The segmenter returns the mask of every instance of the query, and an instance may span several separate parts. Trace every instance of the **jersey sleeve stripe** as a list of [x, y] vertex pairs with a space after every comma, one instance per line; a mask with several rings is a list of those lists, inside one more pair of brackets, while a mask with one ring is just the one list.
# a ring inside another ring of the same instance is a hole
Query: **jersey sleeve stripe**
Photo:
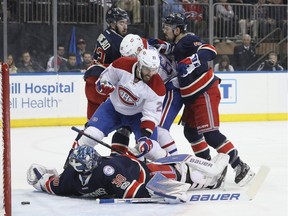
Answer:
[[214, 74], [212, 69], [209, 70], [201, 76], [200, 76], [198, 80], [190, 84], [189, 86], [181, 87], [180, 88], [181, 95], [183, 98], [191, 96], [195, 94], [204, 88], [208, 85], [210, 84], [214, 77]]

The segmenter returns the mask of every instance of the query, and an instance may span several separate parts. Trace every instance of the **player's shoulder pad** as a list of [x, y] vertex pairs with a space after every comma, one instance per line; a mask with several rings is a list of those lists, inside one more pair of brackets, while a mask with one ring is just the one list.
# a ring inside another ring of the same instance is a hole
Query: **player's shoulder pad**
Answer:
[[200, 48], [197, 49], [197, 53], [199, 57], [200, 60], [203, 61], [210, 61], [216, 58], [217, 54], [216, 48], [213, 46], [209, 44], [204, 44], [198, 47]]
[[114, 61], [113, 61], [112, 65], [114, 68], [118, 68], [126, 71], [132, 73], [132, 69], [133, 65], [137, 62], [137, 58], [131, 57], [121, 57], [119, 58]]
[[155, 75], [151, 77], [150, 81], [147, 83], [150, 88], [159, 96], [164, 96], [166, 93], [166, 89], [164, 83], [159, 74], [155, 74]]
[[86, 78], [93, 76], [99, 77], [101, 73], [105, 70], [106, 67], [100, 64], [94, 64], [96, 65], [92, 65], [85, 71], [84, 78], [84, 79], [88, 79]]
[[216, 48], [212, 45], [208, 44], [204, 44], [200, 46], [199, 45], [198, 52], [201, 50], [205, 51], [204, 50], [210, 51], [215, 53], [216, 56], [217, 54]]

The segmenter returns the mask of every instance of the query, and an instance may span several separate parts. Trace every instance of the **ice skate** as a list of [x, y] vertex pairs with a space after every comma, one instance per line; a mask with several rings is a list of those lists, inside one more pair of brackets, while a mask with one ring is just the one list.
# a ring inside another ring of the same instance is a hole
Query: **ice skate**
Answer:
[[255, 175], [255, 171], [254, 173], [247, 164], [240, 161], [240, 162], [234, 169], [235, 173], [236, 172], [234, 181], [235, 181], [236, 185], [237, 184], [241, 187], [249, 183]]

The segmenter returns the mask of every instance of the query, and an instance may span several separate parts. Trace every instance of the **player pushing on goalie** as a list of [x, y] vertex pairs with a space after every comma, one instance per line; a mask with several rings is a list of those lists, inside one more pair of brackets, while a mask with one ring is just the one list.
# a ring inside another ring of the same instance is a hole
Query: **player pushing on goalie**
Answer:
[[59, 176], [55, 169], [48, 169], [43, 166], [35, 164], [31, 165], [27, 172], [27, 179], [28, 183], [38, 190], [57, 195], [64, 196], [74, 196], [96, 198], [144, 198], [158, 195], [182, 201], [187, 201], [186, 191], [196, 189], [212, 189], [220, 187], [226, 174], [229, 156], [225, 154], [219, 154], [210, 161], [186, 154], [167, 157], [151, 163], [145, 164], [129, 154], [106, 157], [100, 156], [94, 148], [83, 144], [75, 149], [69, 158], [69, 164]]

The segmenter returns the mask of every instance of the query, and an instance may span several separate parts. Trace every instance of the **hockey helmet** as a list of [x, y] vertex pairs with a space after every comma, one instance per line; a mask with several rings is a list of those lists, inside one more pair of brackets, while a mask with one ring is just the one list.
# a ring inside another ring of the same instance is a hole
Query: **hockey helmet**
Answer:
[[108, 24], [118, 22], [118, 21], [126, 19], [129, 23], [130, 21], [129, 17], [126, 11], [120, 8], [111, 8], [107, 10], [106, 15], [106, 21]]
[[160, 62], [159, 55], [156, 49], [143, 49], [139, 52], [138, 57], [138, 63], [140, 67], [140, 71], [143, 66], [144, 66], [151, 69], [158, 69], [160, 65]]
[[174, 28], [179, 27], [181, 29], [186, 30], [187, 26], [187, 20], [185, 14], [181, 13], [173, 13], [169, 14], [166, 18], [164, 18], [163, 24], [171, 25], [173, 29]]
[[120, 45], [120, 52], [122, 56], [133, 56], [137, 57], [138, 53], [143, 49], [144, 49], [144, 45], [142, 40], [140, 36], [135, 34], [127, 34], [123, 39]]
[[73, 167], [75, 171], [85, 173], [93, 171], [93, 169], [97, 167], [101, 162], [102, 157], [97, 152], [93, 147], [85, 145], [82, 145], [78, 147], [74, 149], [74, 150], [69, 157], [69, 164]]

